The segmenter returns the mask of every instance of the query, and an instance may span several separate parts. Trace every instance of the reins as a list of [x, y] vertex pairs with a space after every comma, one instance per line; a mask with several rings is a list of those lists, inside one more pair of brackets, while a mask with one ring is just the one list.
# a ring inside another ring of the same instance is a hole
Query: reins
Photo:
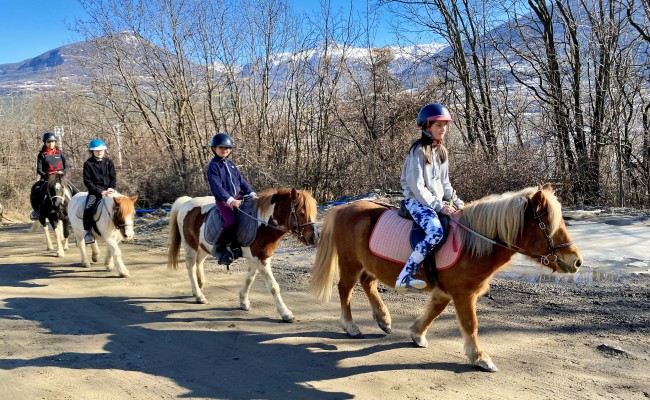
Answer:
[[543, 231], [548, 243], [549, 254], [545, 255], [534, 255], [519, 247], [513, 244], [503, 242], [489, 238], [464, 225], [459, 221], [450, 218], [450, 220], [458, 225], [470, 233], [480, 238], [493, 244], [524, 255], [534, 258], [539, 258], [542, 265], [547, 266], [551, 263], [557, 262], [558, 258], [555, 252], [557, 249], [571, 246], [574, 242], [567, 242], [559, 245], [555, 245], [552, 238], [549, 234], [546, 225], [541, 219], [541, 218], [548, 213], [546, 209], [542, 214], [534, 214], [533, 217], [538, 223], [539, 228]]
[[[311, 225], [316, 229], [314, 222], [310, 222], [302, 224], [299, 223], [299, 221], [296, 209], [297, 202], [292, 201], [289, 219], [289, 226], [291, 223], [291, 218], [294, 218], [296, 220], [296, 224], [293, 228], [285, 229], [277, 225], [262, 220], [255, 216], [251, 215], [243, 210], [239, 206], [238, 211], [243, 214], [254, 220], [258, 221], [263, 225], [277, 230], [284, 233], [288, 233], [290, 232], [296, 235], [300, 239], [304, 239], [304, 226]], [[248, 199], [244, 199], [244, 203], [245, 201]]]

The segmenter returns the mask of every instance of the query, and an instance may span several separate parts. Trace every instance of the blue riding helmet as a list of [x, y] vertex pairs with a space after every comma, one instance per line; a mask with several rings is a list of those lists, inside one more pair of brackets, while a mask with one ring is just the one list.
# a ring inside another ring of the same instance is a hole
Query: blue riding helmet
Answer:
[[425, 130], [428, 122], [441, 120], [442, 121], [452, 121], [452, 118], [447, 108], [441, 104], [437, 103], [431, 103], [426, 105], [419, 111], [417, 119], [417, 125]]
[[234, 142], [230, 136], [228, 134], [224, 133], [219, 133], [215, 135], [214, 135], [211, 140], [210, 147], [219, 147], [234, 148], [235, 146]]
[[50, 132], [47, 132], [43, 135], [42, 140], [44, 142], [53, 141], [57, 141], [57, 138], [55, 134]]
[[88, 149], [92, 151], [95, 150], [106, 150], [107, 148], [106, 144], [101, 140], [99, 139], [94, 139], [90, 141], [88, 145]]

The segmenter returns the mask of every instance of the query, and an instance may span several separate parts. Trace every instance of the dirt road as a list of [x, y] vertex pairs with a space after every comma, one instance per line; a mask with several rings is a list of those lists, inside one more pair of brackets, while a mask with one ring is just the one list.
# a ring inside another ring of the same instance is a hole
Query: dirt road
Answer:
[[96, 263], [92, 269], [81, 268], [75, 244], [62, 260], [46, 250], [42, 233], [29, 234], [26, 225], [0, 226], [0, 398], [13, 399], [283, 399], [512, 399], [650, 399], [650, 278], [639, 277], [615, 282], [576, 286], [497, 280], [478, 306], [481, 343], [501, 371], [494, 373], [481, 372], [468, 365], [452, 306], [431, 326], [428, 349], [413, 347], [407, 330], [426, 302], [425, 295], [398, 295], [388, 288], [383, 294], [393, 317], [393, 333], [386, 335], [373, 322], [365, 296], [356, 292], [353, 307], [356, 320], [366, 337], [363, 341], [347, 338], [338, 327], [338, 299], [323, 305], [303, 290], [315, 252], [287, 239], [272, 264], [285, 301], [298, 320], [292, 324], [281, 323], [272, 299], [260, 277], [253, 286], [250, 311], [239, 310], [238, 293], [247, 265], [239, 260], [228, 270], [210, 261], [207, 266], [206, 305], [194, 304], [185, 270], [167, 271], [163, 229], [140, 235], [135, 243], [122, 245], [125, 263], [132, 276], [122, 280]]

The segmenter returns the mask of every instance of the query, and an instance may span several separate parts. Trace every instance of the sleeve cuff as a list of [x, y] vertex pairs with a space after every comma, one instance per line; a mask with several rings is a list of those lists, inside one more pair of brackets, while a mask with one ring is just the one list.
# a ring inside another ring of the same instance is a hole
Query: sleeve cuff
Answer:
[[233, 200], [234, 201], [235, 200], [234, 197], [233, 198], [232, 196], [228, 198], [227, 203], [227, 204], [231, 204]]

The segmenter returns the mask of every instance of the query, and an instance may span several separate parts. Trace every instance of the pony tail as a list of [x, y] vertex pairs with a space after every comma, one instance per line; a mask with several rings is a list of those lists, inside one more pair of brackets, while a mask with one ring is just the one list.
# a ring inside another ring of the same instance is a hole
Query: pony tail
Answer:
[[181, 237], [177, 219], [180, 208], [184, 203], [190, 199], [187, 195], [179, 198], [173, 203], [170, 215], [168, 245], [167, 257], [168, 259], [168, 269], [179, 269], [178, 263], [181, 241]]
[[338, 278], [339, 273], [338, 258], [338, 253], [336, 248], [336, 244], [333, 239], [333, 230], [337, 214], [341, 210], [340, 207], [335, 207], [329, 211], [325, 218], [322, 231], [319, 240], [318, 248], [314, 265], [311, 271], [311, 275], [309, 285], [309, 290], [314, 293], [319, 300], [327, 302], [330, 300], [332, 293], [333, 281]]

